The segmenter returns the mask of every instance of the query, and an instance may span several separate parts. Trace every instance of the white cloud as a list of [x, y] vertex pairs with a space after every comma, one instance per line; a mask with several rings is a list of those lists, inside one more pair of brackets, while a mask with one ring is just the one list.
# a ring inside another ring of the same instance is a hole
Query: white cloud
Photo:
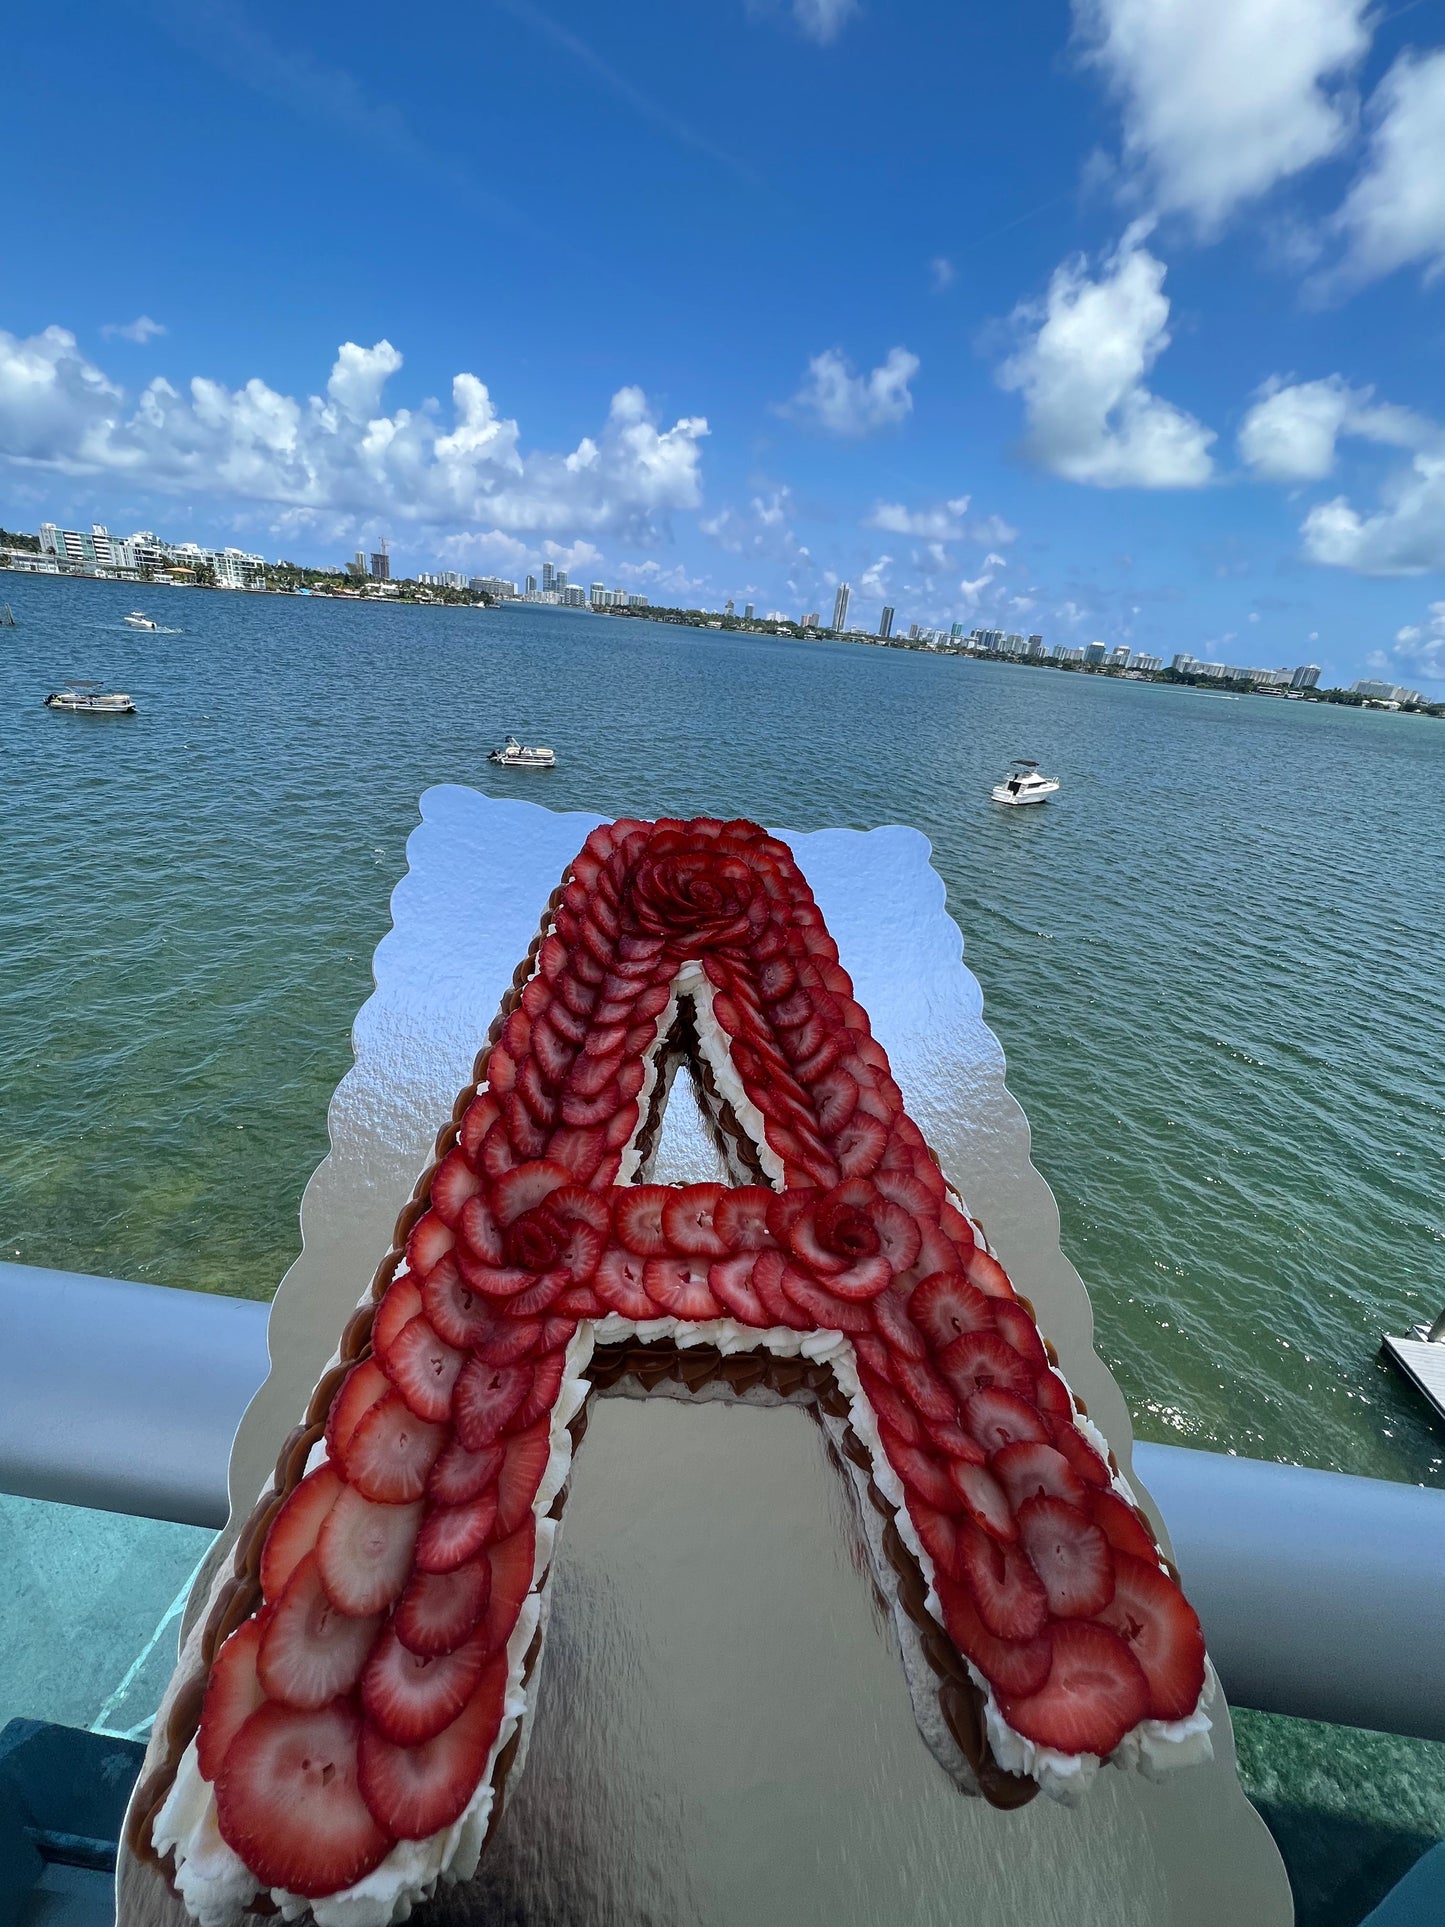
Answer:
[[814, 566], [809, 550], [799, 542], [792, 528], [793, 503], [790, 490], [782, 485], [770, 493], [755, 495], [744, 511], [728, 506], [714, 516], [700, 521], [700, 530], [729, 552], [780, 562], [813, 574]]
[[1397, 633], [1392, 654], [1399, 661], [1411, 667], [1415, 674], [1428, 680], [1445, 682], [1445, 601], [1436, 601], [1430, 604], [1424, 624], [1403, 626]]
[[957, 269], [947, 257], [937, 256], [931, 259], [929, 266], [935, 292], [943, 292], [957, 280]]
[[920, 368], [919, 358], [901, 346], [894, 346], [881, 364], [865, 375], [857, 374], [839, 349], [828, 350], [810, 360], [805, 382], [783, 411], [811, 421], [831, 433], [851, 437], [863, 436], [899, 425], [913, 409], [913, 399], [908, 385]]
[[1406, 51], [1379, 85], [1371, 103], [1372, 131], [1368, 158], [1334, 222], [1347, 239], [1347, 254], [1338, 278], [1355, 284], [1419, 262], [1430, 280], [1445, 271], [1445, 48], [1422, 57]]
[[1301, 528], [1306, 554], [1318, 563], [1352, 569], [1361, 574], [1386, 576], [1445, 571], [1445, 445], [1444, 441], [1433, 449], [1416, 452], [1409, 470], [1391, 479], [1383, 491], [1383, 505], [1371, 513], [1360, 514], [1344, 495], [1311, 509]]
[[962, 519], [966, 515], [971, 498], [966, 495], [950, 499], [939, 505], [919, 510], [912, 510], [899, 503], [878, 503], [866, 519], [865, 526], [891, 533], [910, 535], [925, 539], [945, 540], [957, 537], [961, 532]]
[[1022, 392], [1027, 417], [1026, 452], [1042, 466], [1068, 480], [1100, 486], [1197, 487], [1209, 480], [1212, 470], [1210, 446], [1217, 437], [1194, 417], [1149, 391], [1144, 379], [1170, 341], [1164, 265], [1142, 245], [1148, 229], [1135, 224], [1093, 280], [1083, 257], [1064, 263], [1054, 272], [1044, 306], [1017, 309], [1015, 322], [1033, 329], [1017, 352], [997, 372], [1002, 387]]
[[1291, 384], [1276, 377], [1267, 382], [1240, 427], [1238, 441], [1241, 458], [1263, 479], [1289, 483], [1321, 480], [1333, 471], [1337, 439], [1344, 434], [1390, 446], [1409, 447], [1425, 446], [1439, 437], [1433, 426], [1406, 409], [1374, 401], [1372, 387], [1353, 388], [1338, 374], [1316, 381]]
[[73, 474], [122, 476], [138, 488], [208, 492], [240, 502], [275, 503], [293, 518], [326, 513], [425, 526], [485, 521], [499, 529], [571, 537], [580, 532], [613, 531], [640, 539], [670, 510], [695, 507], [700, 499], [700, 440], [708, 431], [705, 419], [690, 416], [659, 430], [640, 388], [618, 389], [601, 431], [566, 455], [521, 451], [518, 423], [497, 413], [486, 385], [469, 372], [454, 377], [450, 426], [435, 403], [382, 413], [382, 390], [402, 359], [390, 343], [342, 345], [323, 395], [301, 400], [278, 393], [257, 377], [235, 390], [198, 376], [182, 392], [159, 376], [133, 400], [80, 352], [73, 334], [55, 326], [25, 341], [0, 331], [0, 460]]
[[858, 0], [793, 0], [792, 13], [797, 26], [809, 38], [823, 46], [835, 39], [849, 19], [859, 11]]
[[121, 338], [143, 346], [152, 338], [167, 333], [165, 326], [143, 314], [128, 324], [104, 324], [100, 330], [104, 338]]
[[1353, 126], [1353, 101], [1345, 84], [1369, 46], [1371, 28], [1364, 0], [1140, 0], [1075, 0], [1075, 22], [1091, 61], [1102, 69], [1123, 110], [1125, 161], [1158, 210], [1184, 212], [1212, 231], [1239, 205], [1338, 151]]
[[894, 558], [884, 553], [864, 571], [859, 579], [858, 590], [860, 598], [874, 598], [885, 601], [889, 593], [886, 576]]

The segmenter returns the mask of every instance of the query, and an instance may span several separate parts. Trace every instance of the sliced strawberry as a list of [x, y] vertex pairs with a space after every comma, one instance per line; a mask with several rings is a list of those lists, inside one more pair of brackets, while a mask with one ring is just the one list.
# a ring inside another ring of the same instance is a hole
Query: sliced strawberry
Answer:
[[527, 1365], [487, 1365], [474, 1357], [466, 1363], [457, 1379], [453, 1397], [453, 1410], [457, 1433], [468, 1451], [478, 1452], [495, 1441], [526, 1400], [531, 1389], [534, 1373]]
[[1023, 1443], [1047, 1444], [1050, 1436], [1049, 1429], [1034, 1407], [1021, 1398], [997, 1386], [990, 1386], [972, 1394], [964, 1401], [962, 1411], [965, 1425], [987, 1452], [993, 1453], [1010, 1444]]
[[1057, 1374], [1050, 1370], [1037, 1373], [1033, 1393], [1034, 1402], [1051, 1424], [1060, 1420], [1072, 1424], [1074, 1408], [1069, 1393]]
[[954, 1389], [961, 1401], [965, 1401], [976, 1392], [996, 1387], [1022, 1398], [1033, 1390], [1034, 1375], [1015, 1351], [994, 1331], [974, 1331], [956, 1339], [939, 1354], [937, 1362], [940, 1373]]
[[[392, 1282], [377, 1307], [371, 1333], [373, 1352], [381, 1361], [404, 1326], [423, 1309], [422, 1295], [416, 1279], [404, 1273]], [[450, 1261], [444, 1259], [437, 1270], [443, 1269]]]
[[667, 1235], [663, 1227], [663, 1212], [672, 1197], [672, 1187], [658, 1185], [634, 1185], [620, 1190], [614, 1202], [614, 1223], [617, 1236], [629, 1251], [643, 1257], [667, 1255], [668, 1247]]
[[419, 1504], [377, 1503], [367, 1499], [353, 1487], [344, 1488], [320, 1529], [315, 1557], [319, 1576], [331, 1601], [341, 1612], [360, 1617], [381, 1611], [400, 1595], [411, 1572], [414, 1547], [424, 1508]]
[[502, 1722], [508, 1671], [502, 1656], [484, 1667], [469, 1700], [456, 1718], [433, 1737], [417, 1745], [398, 1746], [370, 1722], [363, 1726], [358, 1750], [358, 1782], [367, 1806], [379, 1825], [393, 1838], [423, 1840], [452, 1825], [466, 1808], [479, 1783]]
[[767, 1324], [801, 1330], [811, 1329], [813, 1322], [809, 1315], [794, 1304], [783, 1289], [783, 1278], [789, 1264], [783, 1252], [774, 1247], [757, 1252], [751, 1278], [752, 1286], [764, 1308]]
[[265, 1696], [299, 1708], [319, 1708], [339, 1694], [348, 1692], [359, 1676], [381, 1622], [378, 1615], [351, 1615], [337, 1608], [322, 1586], [318, 1555], [312, 1552], [301, 1561], [276, 1604], [266, 1611], [256, 1657], [257, 1676]]
[[422, 1309], [439, 1337], [449, 1344], [464, 1351], [485, 1338], [505, 1317], [491, 1301], [472, 1291], [463, 1278], [455, 1260], [448, 1256], [424, 1279], [421, 1291]]
[[357, 1426], [343, 1449], [339, 1462], [349, 1484], [366, 1499], [393, 1505], [407, 1504], [422, 1497], [432, 1465], [447, 1441], [446, 1427], [419, 1419], [398, 1392], [392, 1392], [372, 1406]]
[[768, 1243], [767, 1210], [775, 1194], [763, 1186], [742, 1186], [725, 1190], [714, 1209], [713, 1224], [728, 1251], [759, 1250]]
[[904, 1482], [910, 1496], [915, 1495], [927, 1506], [941, 1513], [956, 1514], [961, 1510], [958, 1493], [947, 1473], [935, 1460], [927, 1449], [908, 1444], [880, 1421], [879, 1431], [888, 1459]]
[[399, 1601], [392, 1622], [398, 1638], [411, 1652], [431, 1658], [450, 1653], [464, 1644], [482, 1623], [490, 1595], [492, 1579], [490, 1559], [484, 1551], [462, 1566], [442, 1574], [415, 1572]]
[[517, 1309], [517, 1301], [534, 1287], [537, 1281], [534, 1274], [520, 1267], [488, 1265], [477, 1260], [464, 1248], [459, 1247], [455, 1254], [455, 1261], [464, 1283], [469, 1290], [493, 1303], [494, 1308], [503, 1308], [503, 1315]]
[[491, 1568], [491, 1591], [483, 1630], [488, 1650], [493, 1651], [505, 1647], [523, 1603], [532, 1587], [535, 1561], [536, 1521], [529, 1515], [522, 1526], [507, 1538], [493, 1544], [485, 1556]]
[[889, 1376], [925, 1420], [932, 1423], [947, 1423], [955, 1421], [957, 1416], [957, 1402], [950, 1389], [926, 1361], [919, 1361], [896, 1353], [890, 1355], [888, 1363]]
[[671, 1190], [662, 1210], [662, 1229], [671, 1251], [682, 1256], [698, 1255], [710, 1258], [725, 1256], [730, 1248], [714, 1222], [717, 1206], [726, 1193], [726, 1187], [713, 1183], [696, 1183]]
[[389, 1628], [377, 1643], [361, 1679], [361, 1702], [368, 1720], [382, 1737], [401, 1747], [418, 1747], [434, 1737], [460, 1715], [475, 1691], [487, 1662], [480, 1637], [474, 1637], [451, 1654], [432, 1657], [414, 1654], [397, 1639], [394, 1628]]
[[988, 1461], [989, 1469], [1003, 1487], [1015, 1511], [1028, 1500], [1042, 1494], [1056, 1498], [1088, 1511], [1088, 1490], [1061, 1453], [1049, 1444], [1034, 1442], [1012, 1442], [993, 1452]]
[[328, 1454], [333, 1461], [339, 1458], [348, 1440], [367, 1411], [380, 1399], [392, 1393], [391, 1383], [375, 1360], [367, 1358], [352, 1369], [333, 1398], [327, 1417], [325, 1433]]
[[213, 1660], [205, 1692], [197, 1741], [199, 1770], [204, 1780], [214, 1783], [233, 1738], [247, 1719], [266, 1699], [256, 1670], [263, 1627], [259, 1619], [246, 1619], [225, 1641]]
[[882, 1196], [900, 1207], [916, 1220], [935, 1217], [941, 1189], [936, 1193], [906, 1170], [881, 1169], [872, 1179]]
[[566, 1359], [564, 1350], [557, 1349], [531, 1360], [531, 1382], [526, 1396], [517, 1411], [507, 1423], [506, 1432], [515, 1433], [530, 1427], [539, 1419], [549, 1414], [556, 1402], [565, 1372]]
[[834, 1160], [843, 1176], [870, 1175], [876, 1171], [888, 1141], [887, 1131], [883, 1124], [859, 1108], [832, 1141], [830, 1146]]
[[500, 1111], [497, 1102], [489, 1093], [483, 1092], [472, 1101], [462, 1119], [459, 1137], [459, 1147], [473, 1168], [477, 1168], [482, 1141], [500, 1117]]
[[1001, 1542], [1012, 1543], [1017, 1536], [1017, 1526], [1005, 1491], [985, 1466], [952, 1457], [947, 1462], [948, 1474], [969, 1515], [978, 1526]]
[[474, 1452], [467, 1449], [459, 1439], [454, 1439], [438, 1457], [428, 1477], [427, 1488], [432, 1501], [444, 1505], [460, 1505], [478, 1497], [495, 1483], [507, 1448], [500, 1441]]
[[426, 1211], [418, 1220], [408, 1238], [405, 1255], [407, 1271], [416, 1277], [423, 1277], [454, 1246], [454, 1234], [436, 1211]]
[[893, 1350], [916, 1361], [923, 1360], [928, 1354], [923, 1335], [914, 1322], [907, 1302], [891, 1287], [872, 1300], [873, 1318], [878, 1331]]
[[591, 1182], [610, 1183], [613, 1169], [604, 1173], [604, 1160], [609, 1142], [618, 1148], [627, 1141], [636, 1125], [637, 1105], [633, 1102], [622, 1108], [613, 1122], [614, 1126], [622, 1126], [624, 1113], [629, 1113], [620, 1138], [613, 1140], [611, 1131], [594, 1127], [566, 1126], [553, 1133], [548, 1148], [548, 1161], [566, 1167], [576, 1185], [585, 1185]]
[[548, 1161], [533, 1160], [520, 1165], [496, 1178], [488, 1189], [493, 1216], [504, 1231], [518, 1217], [552, 1195], [556, 1189], [574, 1182], [570, 1169]]
[[1030, 1740], [1068, 1754], [1089, 1753], [1107, 1758], [1126, 1734], [1147, 1714], [1149, 1694], [1145, 1676], [1123, 1640], [1105, 1627], [1075, 1620], [1055, 1623], [1050, 1629], [1052, 1652], [1050, 1671], [1044, 1686], [1028, 1696], [1000, 1695], [1000, 1709], [1009, 1725]]
[[548, 1015], [539, 1015], [533, 1026], [532, 1046], [539, 1067], [547, 1083], [554, 1088], [560, 1088], [569, 1074], [577, 1053], [577, 1043]]
[[766, 1327], [773, 1322], [764, 1303], [752, 1284], [752, 1276], [758, 1253], [751, 1249], [744, 1249], [735, 1255], [713, 1261], [709, 1268], [708, 1283], [711, 1293], [725, 1312], [744, 1324], [753, 1327]]
[[491, 1535], [497, 1515], [497, 1493], [493, 1487], [476, 1498], [460, 1505], [437, 1507], [428, 1512], [416, 1541], [415, 1566], [418, 1571], [438, 1573], [452, 1571], [479, 1553]]
[[1111, 1602], [1099, 1615], [1100, 1620], [1123, 1640], [1144, 1674], [1149, 1694], [1148, 1717], [1164, 1720], [1184, 1719], [1194, 1711], [1204, 1684], [1205, 1645], [1197, 1616], [1175, 1583], [1150, 1559], [1141, 1559], [1122, 1552], [1114, 1554], [1115, 1588]]
[[992, 1310], [984, 1294], [956, 1273], [938, 1272], [921, 1280], [907, 1301], [910, 1317], [936, 1352], [941, 1352], [961, 1336], [993, 1330]]
[[485, 1195], [480, 1193], [467, 1200], [460, 1216], [459, 1228], [461, 1243], [480, 1262], [500, 1267], [505, 1261], [502, 1229], [498, 1224]]
[[1046, 1590], [1051, 1614], [1057, 1618], [1093, 1618], [1108, 1604], [1114, 1593], [1114, 1563], [1111, 1548], [1101, 1529], [1091, 1522], [1086, 1512], [1057, 1498], [1042, 1494], [1025, 1502], [1018, 1510], [1017, 1523], [1021, 1541]]
[[263, 1595], [267, 1602], [277, 1600], [301, 1559], [314, 1548], [319, 1530], [341, 1489], [342, 1482], [335, 1468], [328, 1463], [318, 1466], [293, 1489], [271, 1522], [262, 1553], [260, 1572]]
[[916, 1448], [924, 1443], [923, 1427], [913, 1410], [888, 1381], [860, 1365], [859, 1378], [863, 1392], [876, 1417], [904, 1444]]
[[349, 1706], [340, 1702], [311, 1712], [271, 1703], [258, 1708], [234, 1739], [215, 1787], [220, 1833], [262, 1885], [314, 1899], [350, 1887], [379, 1864], [392, 1845], [392, 1836], [377, 1825], [359, 1791], [357, 1758], [360, 1722]]
[[522, 1524], [530, 1510], [550, 1458], [551, 1450], [550, 1425], [544, 1420], [506, 1439], [504, 1456], [498, 1474], [496, 1517], [493, 1535], [499, 1539], [510, 1537]]
[[860, 1258], [843, 1270], [831, 1273], [821, 1281], [830, 1295], [857, 1304], [867, 1303], [886, 1291], [892, 1280], [888, 1260], [881, 1253]]
[[445, 1224], [455, 1230], [466, 1201], [480, 1189], [480, 1180], [460, 1149], [456, 1148], [443, 1158], [432, 1175], [430, 1190], [430, 1202]]
[[945, 1624], [956, 1647], [1001, 1692], [1022, 1695], [1038, 1691], [1048, 1678], [1052, 1656], [1051, 1642], [1046, 1631], [1029, 1638], [1009, 1639], [998, 1637], [987, 1628], [967, 1586], [941, 1572], [934, 1581], [944, 1615]]
[[710, 1261], [704, 1254], [688, 1257], [655, 1257], [644, 1260], [644, 1286], [658, 1313], [692, 1321], [716, 1319], [722, 1315], [722, 1308], [712, 1294], [708, 1282]]
[[594, 1280], [594, 1287], [599, 1297], [614, 1312], [633, 1320], [648, 1320], [656, 1315], [656, 1308], [649, 1297], [644, 1282], [646, 1259], [630, 1251], [615, 1246], [604, 1254]]
[[416, 1417], [434, 1424], [445, 1420], [450, 1414], [452, 1389], [465, 1361], [465, 1353], [444, 1343], [425, 1316], [419, 1313], [397, 1334], [381, 1364]]
[[1036, 1373], [1048, 1368], [1048, 1359], [1036, 1324], [1023, 1305], [1017, 1301], [996, 1298], [989, 1301], [993, 1311], [995, 1325], [999, 1333]]
[[[835, 1296], [796, 1264], [785, 1264], [782, 1275], [782, 1289], [786, 1297], [820, 1329], [851, 1333], [870, 1333], [873, 1327], [867, 1304]], [[883, 1270], [886, 1284], [887, 1273], [885, 1264]]]
[[1069, 1460], [1074, 1470], [1085, 1483], [1100, 1489], [1106, 1489], [1112, 1484], [1109, 1468], [1072, 1421], [1064, 1422], [1055, 1421], [1052, 1430], [1053, 1443]]
[[910, 1493], [907, 1500], [907, 1509], [924, 1549], [932, 1563], [935, 1574], [953, 1574], [956, 1570], [958, 1554], [958, 1523], [956, 1518], [929, 1506], [917, 1494]]
[[1006, 1545], [965, 1518], [958, 1527], [958, 1576], [966, 1583], [985, 1627], [999, 1639], [1030, 1640], [1042, 1631], [1048, 1620], [1047, 1596], [1042, 1583], [1019, 1544]]
[[1079, 1499], [1073, 1501], [1085, 1509], [1093, 1521], [1103, 1532], [1116, 1552], [1123, 1552], [1153, 1564], [1157, 1564], [1158, 1550], [1152, 1534], [1133, 1507], [1114, 1491], [1095, 1488], [1086, 1488], [1079, 1482]]
[[983, 1250], [981, 1246], [976, 1246], [966, 1258], [965, 1267], [967, 1278], [990, 1299], [1012, 1300], [1015, 1295], [1007, 1274], [998, 1260]]
[[983, 1448], [974, 1437], [954, 1421], [924, 1420], [924, 1428], [928, 1438], [944, 1458], [957, 1459], [973, 1465], [984, 1465], [987, 1456]]

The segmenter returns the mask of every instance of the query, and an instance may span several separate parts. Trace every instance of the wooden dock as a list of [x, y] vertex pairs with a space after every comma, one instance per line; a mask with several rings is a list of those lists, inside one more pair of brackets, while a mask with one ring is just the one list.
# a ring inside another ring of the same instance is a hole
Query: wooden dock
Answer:
[[1395, 1368], [1414, 1385], [1431, 1407], [1437, 1418], [1445, 1422], [1445, 1341], [1429, 1339], [1429, 1326], [1417, 1325], [1409, 1337], [1401, 1338], [1387, 1335], [1382, 1338], [1382, 1351]]

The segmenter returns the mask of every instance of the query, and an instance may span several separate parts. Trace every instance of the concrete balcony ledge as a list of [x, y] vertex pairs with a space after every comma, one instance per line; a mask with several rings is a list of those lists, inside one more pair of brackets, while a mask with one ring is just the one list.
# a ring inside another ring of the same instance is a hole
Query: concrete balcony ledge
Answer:
[[[1230, 1699], [1243, 1706], [1445, 1741], [1445, 1491], [1139, 1442], [1135, 1465], [1168, 1522], [1177, 1558]], [[0, 1263], [0, 1479], [0, 1492], [217, 1528], [226, 1521], [228, 1453], [241, 1414], [268, 1371], [267, 1306], [250, 1301]]]

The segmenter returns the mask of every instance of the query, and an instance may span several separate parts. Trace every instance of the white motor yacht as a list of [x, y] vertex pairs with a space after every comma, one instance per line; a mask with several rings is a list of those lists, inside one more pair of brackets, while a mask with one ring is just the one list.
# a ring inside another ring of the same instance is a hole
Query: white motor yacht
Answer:
[[44, 699], [45, 706], [71, 713], [101, 715], [134, 714], [137, 708], [129, 694], [104, 691], [101, 684], [91, 681], [76, 681], [57, 692], [53, 692]]
[[1061, 788], [1061, 780], [1041, 774], [1035, 761], [1024, 759], [1015, 759], [1006, 778], [992, 789], [991, 796], [995, 802], [1011, 806], [1042, 803]]
[[490, 752], [488, 760], [503, 767], [526, 769], [549, 769], [555, 766], [556, 760], [555, 752], [548, 746], [525, 746], [514, 736], [509, 734], [503, 747]]
[[157, 622], [147, 616], [142, 612], [134, 611], [123, 618], [125, 625], [137, 629], [151, 631], [156, 631], [158, 627]]

